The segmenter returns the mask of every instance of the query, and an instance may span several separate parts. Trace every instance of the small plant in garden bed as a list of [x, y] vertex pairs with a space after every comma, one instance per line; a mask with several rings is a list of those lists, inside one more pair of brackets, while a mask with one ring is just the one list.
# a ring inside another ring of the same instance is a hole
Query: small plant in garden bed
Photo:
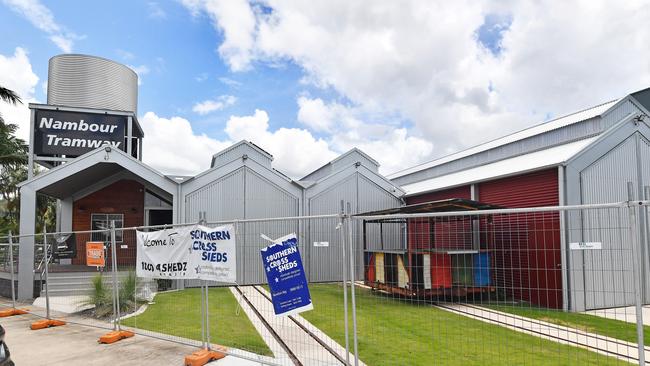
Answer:
[[[83, 306], [93, 307], [85, 311], [94, 317], [102, 319], [111, 317], [113, 312], [113, 304], [112, 299], [113, 295], [113, 291], [111, 287], [107, 285], [102, 274], [98, 274], [92, 278], [92, 287], [91, 292], [86, 299], [79, 304]], [[146, 301], [140, 301], [136, 299], [136, 276], [134, 272], [130, 271], [125, 277], [120, 280], [119, 287], [119, 303], [121, 312], [126, 312], [130, 310], [135, 310], [137, 304], [146, 303]]]

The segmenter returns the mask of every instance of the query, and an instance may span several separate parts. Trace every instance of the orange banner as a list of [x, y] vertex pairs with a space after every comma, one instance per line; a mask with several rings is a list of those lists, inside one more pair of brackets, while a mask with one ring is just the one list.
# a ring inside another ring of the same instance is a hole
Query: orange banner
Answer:
[[104, 242], [86, 242], [86, 260], [87, 266], [93, 266], [104, 267], [105, 265], [104, 246]]

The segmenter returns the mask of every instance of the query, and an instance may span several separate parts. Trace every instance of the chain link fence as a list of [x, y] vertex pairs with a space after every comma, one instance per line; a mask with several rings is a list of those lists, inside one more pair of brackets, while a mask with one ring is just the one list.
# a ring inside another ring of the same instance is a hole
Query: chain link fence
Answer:
[[[236, 246], [236, 283], [168, 278], [156, 279], [137, 276], [138, 235], [164, 230], [169, 234], [192, 225], [175, 225], [108, 229], [35, 235], [34, 302], [20, 303], [10, 289], [17, 284], [18, 236], [0, 238], [0, 310], [24, 308], [36, 316], [111, 330], [128, 330], [140, 335], [218, 351], [268, 365], [574, 365], [646, 364], [646, 304], [650, 304], [648, 250], [648, 201], [595, 205], [517, 209], [488, 208], [447, 202], [420, 212], [380, 212], [353, 216], [348, 214], [202, 222], [207, 228], [232, 224]], [[277, 317], [261, 251], [278, 238], [294, 232], [314, 310]]]

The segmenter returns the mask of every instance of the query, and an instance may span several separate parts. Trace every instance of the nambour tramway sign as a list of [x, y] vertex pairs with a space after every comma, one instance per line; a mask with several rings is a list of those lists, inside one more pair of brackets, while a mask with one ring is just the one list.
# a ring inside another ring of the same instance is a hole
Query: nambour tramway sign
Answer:
[[34, 154], [41, 156], [57, 156], [76, 157], [101, 146], [108, 146], [126, 151], [125, 144], [125, 130], [128, 116], [99, 113], [86, 113], [54, 110], [34, 109]]

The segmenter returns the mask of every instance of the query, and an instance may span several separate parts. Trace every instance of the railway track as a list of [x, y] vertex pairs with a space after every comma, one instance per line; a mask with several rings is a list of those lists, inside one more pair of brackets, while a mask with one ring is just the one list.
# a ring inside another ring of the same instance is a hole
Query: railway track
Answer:
[[312, 344], [317, 344], [321, 351], [325, 351], [328, 355], [328, 360], [316, 360], [309, 357], [314, 355], [314, 351], [306, 353], [296, 347], [304, 343], [293, 344], [291, 340], [284, 339], [278, 330], [277, 325], [271, 324], [270, 319], [262, 314], [259, 307], [264, 306], [272, 307], [272, 301], [266, 291], [258, 286], [246, 286], [252, 289], [258, 295], [256, 299], [263, 298], [266, 304], [260, 304], [259, 301], [254, 301], [246, 291], [238, 286], [234, 289], [239, 293], [261, 322], [288, 355], [294, 366], [313, 365], [348, 365], [345, 358], [345, 354], [342, 355], [330, 346], [327, 342], [312, 331], [294, 316], [285, 317], [301, 332], [298, 336]]
[[[526, 333], [536, 335], [546, 339], [583, 348], [630, 362], [638, 363], [638, 353], [636, 344], [575, 329], [533, 319], [514, 315], [468, 304], [443, 304], [439, 303], [432, 306], [458, 314], [485, 321], [485, 322], [499, 325]], [[524, 322], [538, 326], [537, 328], [523, 325]], [[561, 333], [565, 333], [573, 335], [564, 337], [557, 335]], [[650, 347], [644, 347], [645, 352], [650, 351]], [[628, 352], [620, 352], [619, 349], [624, 349]], [[646, 361], [645, 364], [650, 366], [650, 361]], [[472, 309], [474, 311], [464, 310], [464, 308]], [[547, 329], [547, 331], [541, 331], [542, 327]], [[600, 347], [601, 343], [608, 347]], [[585, 341], [591, 339], [591, 343]], [[648, 360], [647, 353], [646, 360]]]

